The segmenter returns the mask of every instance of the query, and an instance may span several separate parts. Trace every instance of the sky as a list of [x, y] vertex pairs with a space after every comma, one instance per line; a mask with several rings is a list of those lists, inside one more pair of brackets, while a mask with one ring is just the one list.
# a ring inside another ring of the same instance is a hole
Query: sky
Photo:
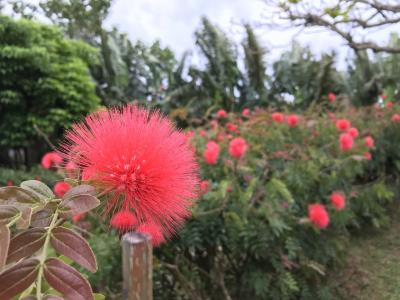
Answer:
[[[161, 41], [163, 45], [171, 48], [180, 55], [186, 50], [192, 50], [194, 62], [198, 58], [194, 44], [194, 31], [200, 26], [201, 16], [205, 15], [216, 24], [238, 43], [243, 39], [243, 23], [258, 24], [264, 20], [269, 8], [260, 0], [116, 0], [105, 24], [109, 27], [116, 26], [121, 32], [126, 32], [133, 41], [139, 39], [145, 42], [150, 43], [157, 39]], [[338, 68], [345, 66], [345, 60], [351, 52], [342, 39], [333, 33], [318, 29], [313, 29], [295, 37], [301, 44], [309, 46], [313, 52], [317, 54], [334, 51], [338, 52]], [[269, 52], [265, 59], [270, 62], [278, 59], [282, 52], [289, 49], [295, 30], [287, 31], [273, 31], [264, 26], [257, 26], [256, 32], [263, 45]], [[390, 29], [371, 34], [367, 37], [380, 42], [388, 41], [389, 33], [394, 29]]]
[[[335, 51], [337, 55], [337, 65], [339, 69], [346, 69], [346, 59], [353, 53], [342, 39], [334, 33], [321, 29], [314, 29], [305, 30], [301, 35], [295, 35], [298, 29], [294, 29], [286, 31], [274, 30], [259, 24], [265, 21], [271, 10], [262, 0], [115, 0], [105, 24], [109, 28], [116, 27], [122, 32], [127, 33], [132, 41], [139, 39], [149, 44], [159, 39], [163, 45], [169, 47], [179, 55], [189, 49], [192, 53], [192, 63], [201, 64], [201, 57], [198, 53], [195, 44], [194, 32], [201, 26], [201, 16], [207, 16], [213, 23], [218, 25], [239, 46], [244, 36], [243, 23], [248, 23], [260, 26], [254, 26], [256, 33], [267, 53], [265, 59], [268, 64], [277, 60], [284, 51], [289, 50], [294, 36], [299, 43], [308, 47], [318, 56], [322, 53]], [[400, 32], [400, 24], [381, 30], [368, 33], [365, 37], [380, 44], [386, 44], [392, 31]], [[319, 3], [334, 0], [304, 0], [312, 4], [312, 8], [318, 7]], [[36, 4], [39, 0], [24, 0]]]

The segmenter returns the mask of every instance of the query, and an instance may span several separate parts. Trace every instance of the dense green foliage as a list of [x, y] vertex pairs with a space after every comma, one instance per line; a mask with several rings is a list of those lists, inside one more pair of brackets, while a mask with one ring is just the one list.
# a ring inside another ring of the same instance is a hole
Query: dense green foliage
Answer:
[[63, 35], [57, 28], [26, 20], [15, 21], [7, 17], [0, 17], [0, 112], [1, 116], [0, 125], [0, 147], [24, 147], [37, 145], [38, 135], [34, 127], [36, 126], [45, 134], [51, 137], [58, 137], [61, 130], [96, 107], [100, 103], [95, 93], [95, 86], [88, 72], [88, 65], [96, 62], [96, 51], [87, 45], [81, 42], [65, 39]]
[[[395, 193], [391, 186], [399, 180], [399, 156], [395, 149], [400, 141], [399, 124], [390, 121], [393, 111], [389, 109], [379, 110], [369, 108], [336, 113], [337, 118], [347, 117], [360, 132], [352, 151], [344, 152], [340, 151], [338, 139], [340, 134], [335, 127], [335, 123], [325, 114], [320, 115], [318, 111], [306, 111], [297, 127], [290, 127], [286, 124], [272, 122], [269, 112], [260, 112], [253, 115], [239, 127], [241, 137], [245, 138], [250, 148], [243, 160], [237, 161], [228, 154], [229, 137], [223, 121], [216, 129], [207, 127], [206, 138], [199, 135], [202, 128], [198, 129], [194, 142], [201, 162], [205, 142], [222, 135], [226, 138], [219, 142], [222, 151], [217, 165], [202, 164], [202, 178], [210, 181], [211, 190], [203, 195], [194, 208], [193, 216], [175, 239], [157, 251], [156, 255], [160, 262], [157, 272], [161, 278], [155, 291], [160, 299], [333, 299], [324, 282], [324, 275], [345, 258], [348, 239], [355, 229], [363, 230], [368, 224], [378, 227], [386, 226], [388, 219], [386, 207], [394, 199]], [[313, 203], [321, 203], [329, 207], [330, 224], [326, 230], [318, 230], [307, 222], [307, 207]], [[333, 191], [340, 191], [346, 195], [347, 203], [345, 210], [337, 211], [330, 203], [329, 197]], [[363, 157], [368, 150], [364, 143], [365, 135], [371, 135], [376, 139], [371, 162]], [[240, 125], [241, 119], [232, 115], [230, 121]], [[171, 294], [165, 295], [173, 287], [175, 291]]]
[[27, 180], [34, 179], [39, 180], [43, 182], [48, 186], [53, 187], [56, 182], [61, 180], [64, 177], [60, 174], [56, 173], [53, 171], [44, 169], [40, 167], [35, 167], [28, 171], [26, 170], [16, 170], [5, 168], [0, 168], [0, 186], [5, 186], [11, 184], [19, 186], [20, 183]]

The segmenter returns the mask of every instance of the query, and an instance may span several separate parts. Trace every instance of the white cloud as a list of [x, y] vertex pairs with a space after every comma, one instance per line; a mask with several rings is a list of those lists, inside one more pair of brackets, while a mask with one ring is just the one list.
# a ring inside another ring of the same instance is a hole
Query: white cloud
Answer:
[[[199, 27], [201, 16], [206, 15], [213, 22], [217, 24], [237, 42], [241, 42], [243, 30], [240, 24], [244, 22], [256, 23], [262, 21], [263, 12], [267, 9], [261, 0], [116, 0], [107, 22], [108, 26], [117, 26], [121, 31], [126, 32], [133, 41], [139, 39], [145, 42], [150, 43], [157, 39], [161, 40], [162, 44], [170, 47], [179, 54], [187, 50], [194, 50], [194, 31]], [[309, 46], [316, 53], [335, 51], [339, 53], [339, 62], [341, 66], [350, 52], [342, 39], [332, 33], [314, 29], [309, 33], [305, 33], [297, 37], [301, 44]], [[269, 30], [265, 27], [256, 30], [266, 48], [272, 49], [267, 58], [268, 61], [277, 59], [284, 50], [288, 49], [295, 30], [286, 32]], [[378, 42], [386, 42], [392, 28], [368, 35], [368, 38]], [[276, 47], [284, 44], [286, 47]]]

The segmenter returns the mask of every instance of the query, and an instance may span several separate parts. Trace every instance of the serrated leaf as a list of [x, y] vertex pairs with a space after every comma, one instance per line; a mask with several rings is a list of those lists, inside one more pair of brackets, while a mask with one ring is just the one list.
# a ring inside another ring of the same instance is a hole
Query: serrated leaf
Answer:
[[2, 270], [6, 262], [9, 248], [10, 240], [10, 232], [9, 228], [5, 225], [1, 225], [0, 228], [0, 271]]
[[44, 268], [44, 276], [49, 285], [59, 292], [68, 299], [81, 300], [94, 300], [92, 290], [87, 280], [76, 270], [72, 267], [67, 265], [61, 261], [55, 258], [51, 258], [46, 260]]
[[32, 255], [42, 247], [45, 241], [46, 234], [46, 230], [42, 228], [33, 228], [19, 234], [13, 238], [12, 238], [10, 242], [10, 246], [7, 259], [7, 263], [13, 262], [25, 257]]
[[16, 295], [20, 293], [29, 287], [35, 280], [37, 276], [38, 272], [39, 260], [30, 258], [30, 259], [24, 260], [16, 264], [10, 268], [6, 270], [0, 274], [0, 299], [10, 299]]
[[84, 194], [80, 195], [72, 196], [71, 198], [65, 199], [61, 202], [60, 207], [60, 216], [63, 218], [70, 218], [77, 214], [88, 212], [96, 207], [100, 204], [100, 201], [95, 197], [91, 195], [87, 194]]
[[96, 195], [96, 191], [94, 187], [89, 185], [81, 185], [73, 187], [71, 189], [67, 191], [65, 195], [64, 194], [63, 199], [69, 199], [75, 196], [82, 195], [90, 195], [94, 196]]
[[16, 227], [17, 225], [17, 229], [28, 229], [31, 223], [32, 212], [32, 208], [30, 207], [25, 207], [20, 209], [22, 213], [21, 216], [17, 222]]
[[92, 272], [96, 272], [97, 266], [96, 259], [93, 252], [88, 244], [85, 239], [80, 236], [73, 231], [64, 227], [57, 227], [52, 230], [50, 242], [54, 249], [61, 254], [71, 259], [78, 264]]
[[0, 205], [0, 225], [3, 224], [7, 224], [14, 220], [14, 219], [19, 217], [21, 214], [19, 210], [15, 207], [10, 205]]
[[9, 187], [4, 187], [0, 188], [0, 201], [4, 201], [8, 204], [13, 204], [15, 203], [32, 205], [33, 204], [39, 203], [40, 201], [36, 195], [31, 192], [16, 186], [7, 186]]
[[46, 200], [55, 198], [55, 196], [51, 189], [46, 185], [43, 182], [35, 180], [27, 180], [29, 181], [25, 181], [20, 184], [20, 187], [31, 192], [37, 196], [37, 197], [43, 201], [47, 201]]

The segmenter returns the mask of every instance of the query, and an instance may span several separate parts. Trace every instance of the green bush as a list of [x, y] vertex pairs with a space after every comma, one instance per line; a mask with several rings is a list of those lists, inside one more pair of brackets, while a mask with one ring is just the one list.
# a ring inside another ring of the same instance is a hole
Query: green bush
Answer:
[[97, 62], [97, 51], [84, 43], [64, 38], [60, 30], [54, 27], [23, 19], [16, 21], [4, 16], [0, 16], [0, 116], [0, 147], [7, 148], [34, 147], [38, 145], [39, 136], [34, 126], [38, 127], [42, 132], [52, 138], [59, 137], [63, 129], [99, 105], [99, 100], [95, 93], [95, 85], [89, 74], [88, 65]]
[[[381, 227], [387, 225], [388, 219], [387, 208], [394, 198], [393, 184], [398, 178], [399, 155], [395, 149], [400, 141], [399, 124], [390, 121], [395, 109], [377, 109], [371, 108], [353, 109], [328, 115], [318, 109], [301, 114], [299, 124], [294, 127], [272, 121], [270, 111], [259, 111], [246, 120], [234, 115], [227, 121], [219, 120], [217, 127], [209, 126], [198, 128], [192, 142], [198, 153], [202, 178], [211, 182], [211, 190], [203, 195], [194, 208], [192, 217], [175, 239], [156, 250], [156, 299], [229, 299], [260, 299], [335, 299], [324, 283], [326, 273], [344, 259], [349, 238], [356, 229], [362, 230], [367, 226]], [[347, 118], [360, 132], [351, 151], [342, 152], [339, 146], [339, 134], [334, 119]], [[330, 225], [321, 231], [311, 224], [308, 218], [308, 204], [319, 203], [326, 205], [330, 218]], [[241, 135], [247, 142], [250, 148], [241, 161], [231, 157], [228, 150], [230, 138]], [[207, 165], [202, 157], [206, 142], [210, 140], [220, 140], [221, 152], [217, 165]], [[333, 191], [341, 191], [346, 197], [346, 208], [340, 211], [334, 209], [329, 198]], [[375, 147], [369, 150], [363, 140], [368, 134], [375, 138]], [[226, 121], [239, 125], [240, 134], [228, 132]], [[372, 155], [372, 160], [365, 159], [364, 155], [368, 150]]]
[[[393, 114], [400, 111], [397, 107], [378, 108], [372, 107], [352, 108], [342, 111], [334, 104], [330, 104], [331, 113], [316, 106], [300, 115], [298, 123], [293, 126], [286, 124], [290, 112], [285, 112], [286, 120], [280, 123], [272, 120], [272, 111], [256, 110], [247, 118], [231, 113], [227, 119], [213, 119], [206, 126], [193, 129], [188, 135], [188, 141], [196, 151], [201, 169], [201, 179], [209, 181], [209, 190], [203, 189], [200, 198], [193, 208], [193, 215], [178, 234], [170, 241], [155, 250], [154, 271], [154, 289], [155, 299], [301, 299], [336, 299], [326, 283], [326, 274], [343, 263], [351, 235], [371, 226], [382, 228], [388, 225], [388, 208], [398, 194], [395, 189], [400, 177], [400, 155], [397, 150], [400, 139], [400, 123], [391, 120]], [[89, 232], [87, 236], [99, 262], [99, 272], [87, 275], [95, 290], [103, 292], [111, 299], [119, 299], [121, 295], [121, 264], [120, 247], [117, 234], [109, 229], [103, 218], [93, 215], [77, 224]], [[340, 132], [336, 127], [337, 119], [348, 119], [359, 131], [351, 151], [342, 151], [339, 145]], [[327, 228], [320, 229], [313, 225], [308, 216], [308, 206], [317, 203], [325, 205], [331, 220]], [[203, 157], [206, 143], [211, 140], [216, 141], [220, 147], [219, 159], [215, 165], [208, 165]], [[248, 150], [241, 159], [232, 157], [229, 150], [231, 141], [236, 137], [241, 137], [248, 143]], [[16, 185], [21, 180], [35, 177], [36, 172], [48, 173], [37, 169], [28, 174], [3, 170], [0, 177], [4, 185], [8, 179], [14, 178]], [[342, 210], [335, 209], [330, 200], [330, 194], [335, 191], [343, 193], [346, 198], [346, 207]], [[368, 148], [363, 139], [371, 135], [375, 141], [374, 147]], [[364, 156], [367, 152], [372, 156], [371, 161]]]
[[8, 184], [12, 184], [18, 186], [22, 182], [28, 180], [35, 179], [39, 180], [43, 182], [48, 186], [53, 187], [56, 182], [62, 180], [63, 178], [61, 175], [53, 171], [44, 169], [38, 166], [39, 167], [35, 167], [28, 171], [23, 169], [17, 170], [6, 168], [0, 168], [0, 186], [5, 186]]

